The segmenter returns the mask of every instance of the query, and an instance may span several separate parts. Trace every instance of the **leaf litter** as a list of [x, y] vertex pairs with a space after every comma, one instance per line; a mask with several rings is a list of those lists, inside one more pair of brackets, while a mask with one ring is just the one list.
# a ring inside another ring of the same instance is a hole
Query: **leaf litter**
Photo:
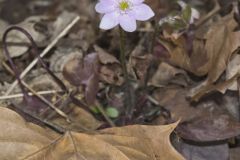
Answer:
[[[158, 1], [146, 0], [147, 4], [153, 9], [156, 15], [152, 20], [146, 23], [140, 23], [137, 32], [126, 34], [126, 59], [127, 67], [130, 77], [130, 83], [126, 85], [120, 60], [119, 39], [117, 29], [105, 32], [98, 29], [99, 21], [95, 12], [94, 7], [97, 1], [72, 0], [47, 3], [43, 0], [34, 2], [27, 0], [25, 7], [15, 0], [10, 1], [2, 0], [0, 4], [0, 17], [1, 37], [8, 27], [13, 24], [25, 28], [37, 44], [38, 52], [44, 50], [71, 22], [79, 14], [81, 19], [53, 47], [42, 59], [46, 67], [37, 64], [21, 81], [25, 91], [17, 87], [8, 95], [4, 95], [18, 75], [12, 69], [3, 54], [4, 50], [0, 52], [0, 74], [1, 106], [0, 121], [2, 128], [1, 137], [2, 141], [1, 158], [6, 159], [67, 159], [121, 159], [142, 160], [197, 159], [206, 160], [210, 159], [231, 160], [240, 159], [236, 153], [240, 150], [239, 136], [240, 132], [239, 115], [239, 23], [239, 1], [214, 0], [210, 2], [197, 0], [183, 1], [170, 1], [164, 0]], [[8, 36], [7, 43], [10, 55], [20, 74], [32, 61], [36, 55], [33, 47], [21, 32], [14, 31]], [[126, 116], [125, 102], [131, 104], [133, 109], [130, 118]], [[126, 96], [134, 97], [134, 101], [130, 103], [126, 101]], [[22, 7], [27, 8], [25, 13], [18, 9]], [[130, 87], [129, 94], [125, 93], [126, 87]], [[0, 41], [0, 48], [4, 47], [4, 43]], [[11, 8], [11, 3], [16, 6]], [[13, 16], [17, 12], [19, 16]]]

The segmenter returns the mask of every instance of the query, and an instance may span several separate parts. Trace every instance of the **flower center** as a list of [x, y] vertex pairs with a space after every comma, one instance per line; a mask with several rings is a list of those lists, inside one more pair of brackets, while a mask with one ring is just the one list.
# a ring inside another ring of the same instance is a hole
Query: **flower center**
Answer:
[[120, 10], [125, 11], [130, 8], [130, 6], [129, 2], [125, 1], [123, 1], [119, 3], [119, 6]]

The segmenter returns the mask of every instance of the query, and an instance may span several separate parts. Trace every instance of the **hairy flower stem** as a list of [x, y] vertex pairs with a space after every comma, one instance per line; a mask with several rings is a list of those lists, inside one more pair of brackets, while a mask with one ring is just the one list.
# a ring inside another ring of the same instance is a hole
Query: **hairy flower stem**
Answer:
[[120, 35], [120, 59], [123, 71], [125, 82], [124, 92], [125, 94], [124, 99], [125, 115], [125, 117], [126, 115], [124, 124], [129, 123], [131, 121], [133, 113], [133, 111], [135, 104], [135, 100], [134, 91], [131, 85], [131, 84], [128, 73], [127, 69], [126, 60], [126, 50], [125, 52], [126, 37], [125, 32], [120, 28], [119, 27]]

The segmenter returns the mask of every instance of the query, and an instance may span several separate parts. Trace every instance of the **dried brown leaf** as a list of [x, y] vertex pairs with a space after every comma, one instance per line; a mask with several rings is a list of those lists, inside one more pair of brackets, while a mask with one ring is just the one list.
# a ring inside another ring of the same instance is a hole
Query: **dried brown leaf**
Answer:
[[14, 112], [6, 108], [0, 108], [1, 112], [0, 121], [2, 129], [0, 136], [1, 137], [0, 144], [0, 154], [2, 159], [10, 160], [15, 159], [29, 159], [40, 160], [44, 159], [49, 160], [66, 160], [68, 159], [95, 160], [164, 160], [168, 159], [181, 160], [185, 159], [171, 146], [169, 136], [178, 124], [178, 122], [173, 124], [162, 126], [144, 126], [138, 125], [101, 130], [97, 133], [87, 134], [67, 131], [64, 136], [60, 137], [56, 134], [44, 129], [30, 123], [26, 123], [21, 117]]
[[198, 143], [187, 143], [183, 141], [184, 142], [179, 141], [181, 142], [176, 142], [179, 143], [176, 147], [181, 154], [188, 160], [205, 160], [209, 159], [214, 160], [229, 160], [229, 147], [227, 143], [225, 142], [219, 144], [211, 143], [204, 143], [206, 144]]
[[179, 135], [184, 138], [189, 140], [201, 142], [218, 141], [225, 140], [239, 135], [240, 133], [240, 123], [235, 120], [228, 115], [224, 114], [216, 115], [207, 115], [203, 117], [196, 119], [195, 119], [190, 122], [181, 124], [178, 128], [177, 130]]
[[105, 65], [100, 68], [100, 75], [99, 75], [101, 80], [104, 82], [111, 84], [117, 85], [119, 86], [123, 84], [124, 80], [122, 70], [120, 65], [118, 64], [114, 64], [110, 66], [107, 66]]
[[63, 76], [73, 85], [79, 87], [77, 86], [83, 85], [85, 88], [85, 98], [88, 104], [90, 104], [90, 105], [95, 103], [96, 95], [98, 91], [99, 63], [98, 64], [99, 60], [98, 55], [95, 53], [94, 53], [86, 55], [83, 60], [74, 58], [68, 61], [65, 65], [63, 71]]
[[182, 76], [187, 77], [187, 75], [185, 71], [172, 66], [167, 63], [163, 62], [158, 66], [158, 68], [156, 72], [149, 82], [149, 85], [156, 86], [156, 87], [160, 87], [160, 86], [168, 84], [172, 82], [176, 75], [184, 75]]
[[231, 56], [238, 47], [239, 47], [240, 43], [239, 39], [240, 31], [234, 32], [235, 27], [237, 26], [237, 22], [234, 19], [232, 14], [222, 18], [207, 28], [201, 28], [197, 31], [195, 39], [193, 42], [193, 53], [189, 54], [187, 51], [187, 46], [192, 44], [188, 44], [186, 38], [182, 37], [174, 41], [170, 42], [165, 40], [161, 40], [161, 44], [163, 44], [170, 54], [170, 58], [165, 58], [164, 60], [172, 64], [180, 67], [184, 69], [193, 73], [198, 76], [202, 76], [208, 74], [208, 80], [207, 78], [209, 84], [215, 82], [223, 72], [226, 68], [226, 66]]
[[39, 160], [43, 157], [47, 160], [64, 160], [69, 159], [92, 160], [157, 160], [164, 160], [168, 159], [177, 160], [182, 160], [184, 159], [172, 146], [170, 142], [169, 137], [174, 128], [176, 127], [177, 123], [172, 124], [164, 126], [141, 126], [137, 125], [118, 128], [114, 128], [103, 130], [98, 134], [87, 134], [72, 132], [68, 132], [60, 139], [42, 150], [31, 156], [25, 159], [30, 159]]
[[[136, 76], [139, 80], [139, 82], [140, 80], [143, 84], [147, 74], [148, 68], [152, 62], [153, 57], [152, 56], [151, 54], [138, 55], [134, 55], [134, 51], [133, 53], [130, 57], [129, 64], [128, 64], [131, 69]], [[137, 54], [143, 53], [141, 52]]]
[[97, 120], [89, 113], [80, 107], [73, 104], [69, 104], [64, 111], [71, 119], [71, 122], [67, 122], [66, 119], [58, 115], [55, 116], [50, 119], [49, 121], [60, 126], [66, 130], [77, 131], [77, 132], [84, 131], [92, 131], [97, 129], [101, 124], [101, 122]]
[[111, 64], [116, 63], [120, 64], [120, 63], [117, 59], [117, 58], [110, 54], [105, 51], [105, 50], [100, 47], [96, 45], [94, 45], [94, 48], [99, 58], [100, 63], [107, 65], [105, 64]]
[[[21, 23], [17, 24], [18, 26], [23, 28], [29, 32], [33, 38], [37, 43], [40, 43], [47, 39], [46, 35], [36, 30], [35, 27], [36, 23], [42, 22], [40, 21], [45, 18], [46, 20], [46, 17], [40, 16], [31, 16], [33, 17], [29, 17]], [[11, 32], [10, 32], [8, 37], [7, 40], [8, 42], [17, 43], [29, 43], [29, 41], [27, 37], [22, 33], [18, 31], [13, 31]], [[11, 46], [7, 48], [9, 48], [9, 52], [11, 57], [17, 57], [23, 55], [29, 48], [29, 46], [25, 45], [20, 45], [18, 46]], [[2, 29], [0, 32], [0, 36], [1, 38], [3, 34], [6, 29], [7, 28], [2, 28]], [[1, 51], [0, 49], [0, 52], [2, 55]]]
[[[240, 73], [240, 55], [238, 54], [234, 54], [236, 55], [233, 55], [230, 61], [227, 66], [226, 71], [226, 80], [229, 80], [237, 74]], [[230, 86], [229, 87], [228, 89], [230, 90], [237, 91], [238, 89], [238, 85], [236, 80], [235, 82], [232, 82], [234, 83]]]
[[[168, 88], [162, 88], [155, 92], [154, 95], [159, 104], [169, 111], [171, 113], [171, 117], [174, 121], [175, 120], [181, 119], [181, 122], [185, 122], [196, 118], [206, 114], [207, 113], [213, 110], [214, 103], [212, 102], [204, 102], [195, 106], [186, 98], [188, 93], [188, 89], [184, 89], [180, 87], [170, 87]], [[158, 121], [162, 119], [158, 119], [156, 122], [159, 124], [158, 122], [163, 123], [160, 121]]]
[[[172, 64], [180, 67], [198, 76], [202, 76], [207, 75], [207, 79], [193, 90], [190, 96], [197, 100], [201, 97], [213, 90], [217, 90], [215, 86], [214, 88], [211, 84], [215, 83], [226, 69], [230, 59], [240, 45], [240, 41], [239, 39], [240, 35], [240, 31], [234, 31], [238, 24], [233, 17], [233, 13], [226, 16], [221, 18], [217, 21], [213, 23], [207, 28], [204, 26], [197, 31], [193, 43], [193, 51], [190, 55], [187, 51], [187, 46], [191, 44], [187, 44], [187, 38], [181, 37], [175, 41], [170, 42], [165, 40], [161, 41], [170, 54], [170, 58], [165, 58], [165, 62], [166, 61]], [[230, 86], [225, 86], [225, 90]], [[196, 99], [195, 97], [200, 97]], [[223, 85], [220, 86], [223, 87]]]
[[239, 78], [240, 74], [238, 73], [235, 75], [230, 79], [220, 83], [216, 84], [212, 84], [200, 86], [201, 87], [197, 89], [196, 94], [195, 91], [193, 95], [189, 95], [191, 94], [187, 95], [191, 97], [191, 101], [193, 101], [198, 102], [202, 97], [206, 95], [217, 91], [222, 93], [223, 95], [234, 83]]
[[0, 137], [0, 151], [1, 159], [8, 160], [14, 160], [21, 159], [27, 155], [37, 151], [53, 141], [57, 136], [58, 135], [54, 133], [49, 130], [45, 130], [42, 128], [31, 123], [28, 123], [16, 113], [6, 108], [0, 107], [0, 130], [1, 128]]
[[238, 31], [234, 32], [234, 30], [237, 26], [238, 25], [231, 14], [225, 17], [217, 23], [207, 32], [206, 37], [206, 46], [205, 46], [209, 60], [208, 82], [208, 83], [212, 83], [216, 81], [226, 68], [228, 63], [231, 56], [234, 52], [240, 45], [240, 41], [239, 39], [240, 35], [240, 31]]

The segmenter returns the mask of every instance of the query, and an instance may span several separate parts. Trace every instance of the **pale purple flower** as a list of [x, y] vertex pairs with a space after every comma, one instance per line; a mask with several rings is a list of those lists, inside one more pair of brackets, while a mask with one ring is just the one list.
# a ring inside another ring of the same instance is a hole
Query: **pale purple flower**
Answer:
[[151, 8], [147, 5], [143, 3], [145, 1], [143, 0], [99, 0], [95, 8], [98, 13], [104, 14], [104, 16], [103, 16], [100, 24], [100, 28], [106, 30], [113, 28], [119, 24], [124, 30], [128, 32], [132, 32], [136, 30], [137, 26], [136, 21], [145, 21], [153, 17], [154, 13]]

